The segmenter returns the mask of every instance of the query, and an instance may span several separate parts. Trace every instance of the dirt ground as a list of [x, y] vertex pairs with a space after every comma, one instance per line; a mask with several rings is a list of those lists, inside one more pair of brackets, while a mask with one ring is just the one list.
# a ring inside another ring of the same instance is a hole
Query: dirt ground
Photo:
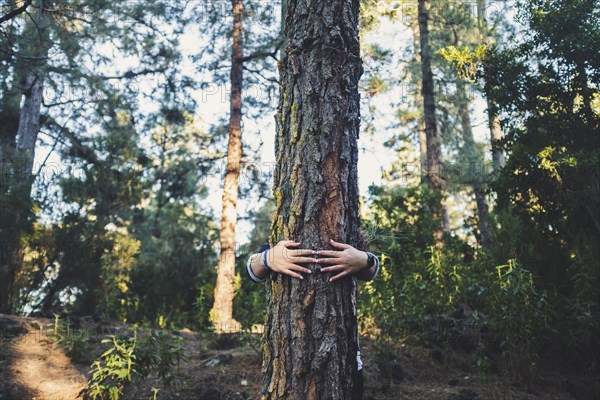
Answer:
[[[596, 399], [597, 388], [587, 380], [544, 372], [529, 388], [516, 385], [510, 379], [499, 374], [479, 373], [471, 366], [455, 360], [451, 362], [443, 361], [429, 349], [408, 347], [386, 355], [385, 360], [378, 359], [373, 342], [361, 338], [365, 377], [365, 400], [587, 400]], [[107, 348], [99, 342], [110, 334], [127, 333], [128, 326], [114, 324], [108, 326], [89, 321], [79, 322], [70, 333], [76, 333], [78, 329], [87, 329], [85, 352], [75, 357], [69, 357], [65, 342], [56, 338], [54, 320], [8, 316], [0, 314], [0, 400], [75, 400], [85, 387], [92, 361]], [[257, 400], [260, 389], [261, 379], [260, 334], [218, 336], [209, 334], [202, 335], [186, 330], [169, 332], [185, 339], [184, 344], [187, 360], [179, 365], [178, 372], [182, 379], [174, 389], [160, 391], [156, 399], [225, 400]], [[152, 386], [159, 386], [158, 377], [151, 377], [140, 386], [135, 398], [149, 399]]]

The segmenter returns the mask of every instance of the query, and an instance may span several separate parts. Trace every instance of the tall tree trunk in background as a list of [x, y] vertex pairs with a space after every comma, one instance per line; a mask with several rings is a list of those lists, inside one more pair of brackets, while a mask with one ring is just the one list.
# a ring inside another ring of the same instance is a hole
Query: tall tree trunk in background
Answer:
[[428, 180], [426, 172], [427, 170], [427, 142], [426, 129], [424, 121], [420, 121], [418, 127], [419, 148], [420, 162], [421, 180], [421, 184], [427, 184]]
[[484, 169], [483, 158], [478, 149], [475, 143], [470, 118], [469, 106], [470, 102], [466, 91], [464, 82], [459, 80], [457, 83], [457, 92], [459, 113], [461, 122], [463, 139], [464, 144], [463, 150], [469, 165], [462, 167], [468, 169], [468, 174], [469, 180], [472, 180], [472, 185], [475, 197], [478, 217], [478, 225], [481, 237], [481, 244], [485, 247], [489, 246], [490, 242], [489, 208], [485, 194], [486, 188], [485, 180], [486, 178]]
[[233, 318], [233, 304], [234, 292], [236, 231], [237, 213], [236, 208], [238, 197], [239, 177], [242, 158], [242, 133], [241, 129], [242, 107], [243, 53], [243, 29], [242, 20], [244, 8], [242, 0], [232, 0], [233, 14], [233, 36], [231, 78], [229, 137], [227, 155], [227, 162], [222, 199], [222, 211], [220, 235], [220, 254], [218, 262], [214, 304], [211, 313], [211, 320], [217, 332], [222, 332], [237, 329], [238, 324]]
[[[420, 184], [426, 184], [428, 180], [427, 175], [427, 144], [426, 129], [424, 119], [420, 119], [418, 123], [418, 128], [419, 158], [420, 164], [419, 168], [420, 174]], [[414, 55], [416, 62], [420, 63], [419, 47], [420, 49], [419, 40], [419, 27], [417, 22], [416, 24], [412, 24], [413, 38], [413, 45]], [[419, 103], [420, 99], [415, 96], [415, 103]]]
[[[34, 178], [32, 171], [35, 154], [35, 148], [40, 127], [40, 119], [46, 66], [50, 43], [44, 2], [40, 0], [35, 3], [31, 18], [33, 19], [26, 22], [23, 34], [24, 39], [20, 45], [18, 57], [22, 60], [22, 87], [23, 99], [19, 115], [19, 125], [16, 133], [15, 154], [15, 160], [10, 167], [12, 171], [10, 183], [11, 200], [19, 202], [19, 206], [12, 209], [17, 211], [12, 217], [12, 227], [1, 227], [12, 232], [11, 243], [0, 243], [2, 253], [0, 259], [0, 312], [9, 313], [13, 310], [15, 278], [22, 265], [23, 259], [21, 245], [21, 237], [30, 224], [29, 217], [31, 213], [31, 190]], [[3, 230], [0, 235], [4, 240], [8, 239]]]
[[492, 155], [494, 175], [496, 176], [505, 164], [505, 155], [500, 141], [503, 139], [503, 135], [498, 114], [497, 109], [492, 100], [487, 95], [487, 107], [489, 126], [491, 137], [491, 141]]
[[[329, 238], [361, 247], [357, 166], [360, 116], [358, 82], [362, 72], [358, 31], [359, 0], [334, 0], [308, 3], [301, 0], [288, 0], [285, 22], [285, 34], [288, 44], [280, 65], [280, 99], [276, 121], [276, 167], [274, 177], [275, 212], [273, 221], [271, 243], [284, 239], [292, 239], [302, 243], [305, 248], [329, 248]], [[355, 278], [349, 278], [333, 283], [327, 283], [329, 275], [316, 272], [299, 281], [286, 275], [271, 274], [268, 283], [268, 310], [264, 344], [262, 399], [311, 400], [349, 399], [357, 371], [357, 356], [358, 344], [356, 304], [357, 286]]]
[[[428, 186], [431, 192], [438, 195], [441, 200], [442, 198], [443, 183], [441, 176], [441, 158], [440, 143], [437, 126], [436, 117], [436, 108], [434, 96], [434, 86], [432, 69], [431, 64], [431, 52], [429, 44], [428, 13], [426, 0], [418, 0], [418, 15], [419, 31], [420, 51], [422, 75], [422, 91], [424, 110], [425, 128], [427, 144], [427, 178]], [[445, 211], [443, 205], [443, 201], [439, 201], [431, 205], [431, 211], [434, 219], [439, 222], [439, 226], [433, 234], [438, 245], [442, 244], [444, 228], [444, 217]]]
[[[500, 143], [503, 137], [503, 133], [501, 128], [500, 121], [496, 105], [490, 95], [490, 93], [486, 93], [486, 97], [488, 120], [488, 124], [490, 133], [493, 167], [494, 176], [498, 176], [499, 170], [503, 168], [505, 164], [505, 155]], [[488, 43], [493, 40], [487, 27], [486, 14], [487, 7], [486, 4], [486, 0], [477, 0], [477, 6], [478, 26], [481, 43]]]

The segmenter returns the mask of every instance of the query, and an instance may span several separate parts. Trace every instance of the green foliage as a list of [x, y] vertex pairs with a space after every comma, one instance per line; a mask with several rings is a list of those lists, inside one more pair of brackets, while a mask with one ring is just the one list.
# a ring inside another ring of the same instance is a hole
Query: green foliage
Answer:
[[447, 246], [443, 251], [434, 247], [432, 232], [435, 228], [431, 215], [423, 204], [428, 204], [432, 196], [424, 185], [416, 188], [395, 188], [388, 190], [381, 188], [372, 188], [373, 201], [369, 210], [369, 221], [366, 230], [367, 239], [371, 242], [370, 249], [380, 255], [381, 267], [380, 275], [376, 279], [365, 284], [361, 293], [362, 305], [360, 311], [367, 321], [374, 321], [384, 337], [396, 337], [402, 335], [421, 335], [420, 329], [427, 314], [438, 315], [453, 308], [458, 303], [465, 300], [470, 282], [470, 265], [464, 262], [472, 257], [472, 250], [458, 240], [447, 237]]
[[240, 255], [236, 261], [236, 267], [239, 287], [235, 294], [233, 317], [242, 324], [242, 327], [247, 330], [251, 328], [253, 324], [264, 324], [266, 308], [266, 297], [265, 286], [251, 281], [246, 270], [246, 264], [249, 256], [256, 253], [262, 245], [267, 244], [270, 233], [271, 221], [275, 205], [273, 201], [267, 201], [253, 216], [254, 227], [250, 235], [250, 242], [243, 247]]
[[111, 343], [112, 346], [107, 350], [96, 360], [92, 364], [91, 376], [86, 391], [85, 398], [94, 400], [98, 399], [117, 400], [125, 398], [125, 392], [126, 386], [130, 383], [135, 372], [136, 362], [136, 356], [135, 352], [137, 344], [137, 336], [127, 339], [119, 339], [113, 335], [110, 339], [104, 339], [101, 343]]
[[[442, 248], [423, 244], [430, 240], [433, 227], [429, 219], [419, 213], [418, 204], [427, 204], [427, 193], [425, 189], [380, 189], [373, 189], [374, 197], [369, 211], [368, 226], [375, 227], [367, 230], [372, 246], [380, 255], [382, 268], [379, 277], [361, 286], [359, 311], [362, 331], [375, 336], [383, 344], [400, 337], [415, 343], [431, 343], [446, 346], [452, 346], [449, 328], [458, 328], [454, 323], [462, 323], [469, 327], [483, 328], [493, 334], [487, 341], [476, 337], [474, 366], [483, 372], [489, 369], [491, 362], [489, 356], [497, 343], [514, 378], [531, 382], [543, 343], [553, 341], [556, 334], [555, 317], [551, 304], [550, 294], [535, 285], [539, 278], [513, 260], [497, 267], [489, 253], [472, 247], [461, 239], [448, 235]], [[461, 308], [471, 310], [464, 321], [453, 321], [451, 315]], [[473, 328], [470, 334], [476, 334], [477, 330]]]
[[164, 388], [170, 388], [175, 384], [180, 383], [179, 367], [181, 362], [186, 362], [187, 358], [184, 354], [185, 349], [184, 344], [184, 339], [178, 336], [173, 336], [157, 330], [152, 330], [149, 335], [142, 338], [136, 351], [138, 367], [136, 371], [142, 380], [147, 379], [151, 373], [154, 373], [160, 380]]
[[531, 381], [541, 349], [542, 339], [551, 328], [551, 313], [549, 309], [548, 297], [545, 292], [536, 290], [534, 277], [530, 272], [522, 268], [513, 260], [509, 260], [508, 264], [496, 267], [497, 275], [488, 294], [489, 311], [494, 321], [494, 326], [500, 339], [500, 344], [503, 354], [509, 362], [509, 370], [517, 380]]
[[[155, 375], [160, 381], [163, 389], [168, 389], [179, 382], [179, 368], [180, 362], [185, 361], [183, 339], [166, 333], [153, 330], [139, 340], [135, 329], [133, 337], [122, 339], [113, 335], [108, 339], [101, 340], [105, 344], [110, 344], [109, 348], [97, 359], [92, 363], [91, 376], [86, 387], [84, 398], [93, 400], [100, 399], [117, 400], [127, 398], [135, 398], [141, 383], [148, 379], [151, 375]], [[159, 388], [153, 388], [151, 398], [156, 398]]]
[[[594, 99], [600, 98], [600, 80], [598, 58], [590, 55], [600, 53], [600, 15], [594, 1], [534, 1], [520, 4], [519, 18], [531, 31], [523, 40], [510, 47], [490, 52], [485, 65], [485, 80], [489, 92], [497, 101], [499, 110], [505, 114], [503, 123], [506, 134], [504, 146], [508, 154], [507, 164], [494, 185], [498, 198], [501, 253], [510, 254], [524, 267], [536, 276], [536, 287], [547, 290], [552, 306], [561, 317], [556, 323], [557, 334], [553, 341], [556, 351], [576, 365], [598, 368], [591, 354], [598, 354], [600, 347], [597, 322], [600, 318], [598, 257], [600, 193], [597, 169], [600, 160], [600, 111]], [[574, 340], [573, 331], [580, 333]], [[509, 239], [510, 229], [515, 234]]]
[[486, 45], [482, 45], [478, 46], [473, 50], [467, 47], [456, 48], [453, 44], [439, 50], [439, 53], [444, 59], [452, 64], [456, 70], [458, 77], [474, 81], [476, 80], [476, 75], [481, 63], [485, 56], [488, 49]]

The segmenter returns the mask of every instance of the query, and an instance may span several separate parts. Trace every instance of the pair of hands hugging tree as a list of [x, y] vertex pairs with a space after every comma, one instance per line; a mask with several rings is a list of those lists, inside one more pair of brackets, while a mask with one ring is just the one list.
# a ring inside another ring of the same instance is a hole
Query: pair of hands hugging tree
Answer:
[[355, 275], [359, 280], [373, 280], [379, 269], [379, 260], [373, 254], [359, 250], [350, 245], [330, 240], [333, 250], [313, 250], [300, 248], [300, 243], [289, 240], [281, 241], [275, 246], [260, 253], [251, 255], [248, 263], [248, 267], [256, 278], [263, 280], [269, 272], [269, 270], [303, 280], [303, 274], [312, 274], [313, 271], [301, 265], [313, 263], [322, 267], [314, 272], [331, 273], [329, 281], [334, 282], [347, 276]]

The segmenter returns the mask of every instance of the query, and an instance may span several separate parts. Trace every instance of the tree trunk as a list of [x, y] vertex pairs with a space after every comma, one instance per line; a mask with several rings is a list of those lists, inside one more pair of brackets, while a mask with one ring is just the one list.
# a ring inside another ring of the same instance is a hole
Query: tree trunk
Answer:
[[486, 189], [485, 178], [485, 171], [483, 163], [483, 159], [475, 143], [470, 118], [469, 106], [470, 102], [466, 92], [464, 83], [461, 81], [457, 81], [457, 94], [464, 146], [463, 151], [468, 161], [469, 178], [471, 181], [475, 197], [478, 217], [478, 225], [481, 237], [481, 244], [485, 247], [489, 246], [490, 242], [489, 209], [485, 193]]
[[[427, 184], [428, 180], [427, 173], [427, 145], [426, 128], [424, 119], [419, 119], [418, 126], [418, 136], [420, 168], [419, 167], [420, 175], [420, 184]], [[420, 63], [419, 46], [420, 37], [419, 34], [419, 28], [418, 23], [411, 26], [413, 34], [413, 49], [416, 62]], [[419, 100], [415, 95], [415, 106], [418, 106]]]
[[501, 145], [501, 141], [503, 137], [503, 133], [500, 124], [500, 120], [492, 100], [487, 95], [487, 102], [489, 126], [491, 137], [491, 142], [493, 166], [494, 175], [497, 176], [499, 172], [505, 165], [505, 155]]
[[[333, 0], [325, 2], [311, 2], [288, 0], [285, 22], [285, 34], [288, 44], [280, 65], [280, 99], [276, 121], [277, 132], [276, 145], [277, 164], [274, 177], [276, 208], [273, 221], [271, 243], [284, 239], [292, 239], [302, 243], [303, 248], [329, 248], [329, 238], [361, 248], [357, 174], [358, 140], [360, 119], [358, 80], [363, 73], [358, 34], [359, 0]], [[352, 277], [333, 283], [328, 283], [329, 274], [319, 274], [314, 265], [307, 265], [316, 272], [299, 281], [286, 275], [271, 274], [268, 283], [268, 311], [264, 342], [262, 399], [329, 399], [350, 399], [357, 372], [358, 339], [356, 306], [357, 280]]]
[[13, 243], [0, 243], [2, 250], [2, 257], [0, 257], [0, 313], [12, 313], [15, 290], [14, 286], [17, 272], [21, 267], [23, 258], [21, 243], [21, 236], [29, 224], [31, 189], [34, 178], [32, 171], [35, 153], [35, 148], [40, 127], [40, 119], [43, 94], [43, 87], [47, 62], [49, 44], [48, 30], [43, 1], [38, 1], [32, 16], [33, 20], [26, 23], [23, 34], [23, 39], [19, 51], [19, 57], [27, 61], [24, 64], [26, 69], [23, 73], [23, 101], [20, 111], [18, 128], [16, 134], [16, 148], [15, 161], [11, 166], [13, 179], [8, 183], [11, 185], [12, 199], [16, 199], [19, 203], [14, 209], [16, 213], [12, 218], [14, 226], [9, 228], [14, 235], [11, 239]]
[[[486, 98], [488, 118], [488, 124], [490, 132], [493, 167], [494, 176], [497, 176], [499, 172], [505, 165], [505, 157], [504, 152], [500, 143], [503, 137], [503, 133], [501, 128], [500, 121], [495, 103], [491, 97], [490, 93], [486, 93]], [[480, 42], [487, 43], [491, 41], [490, 35], [485, 18], [486, 14], [486, 0], [478, 0], [477, 3], [478, 23]]]
[[238, 324], [233, 318], [233, 302], [234, 294], [236, 229], [237, 215], [236, 207], [238, 198], [238, 193], [240, 166], [242, 159], [242, 133], [241, 129], [242, 107], [243, 57], [243, 28], [242, 24], [243, 10], [243, 0], [232, 0], [233, 14], [233, 40], [232, 51], [230, 111], [229, 134], [227, 157], [227, 162], [222, 199], [222, 211], [220, 235], [220, 255], [218, 263], [214, 305], [211, 314], [211, 320], [217, 332], [224, 332], [238, 329]]
[[418, 127], [419, 148], [420, 162], [420, 168], [421, 174], [420, 183], [425, 185], [428, 181], [427, 174], [426, 175], [427, 167], [427, 143], [426, 130], [425, 126], [424, 121], [420, 121]]
[[[431, 51], [429, 45], [428, 17], [427, 2], [424, 0], [418, 0], [418, 15], [419, 31], [420, 51], [422, 75], [422, 90], [427, 148], [427, 178], [428, 186], [431, 192], [438, 195], [441, 200], [443, 185], [441, 174], [441, 153], [436, 118], [436, 109], [434, 95], [434, 86], [432, 69], [431, 64]], [[434, 233], [435, 238], [438, 245], [442, 243], [444, 228], [444, 217], [445, 211], [443, 205], [443, 201], [439, 200], [430, 206], [434, 220], [439, 221], [439, 226]]]

